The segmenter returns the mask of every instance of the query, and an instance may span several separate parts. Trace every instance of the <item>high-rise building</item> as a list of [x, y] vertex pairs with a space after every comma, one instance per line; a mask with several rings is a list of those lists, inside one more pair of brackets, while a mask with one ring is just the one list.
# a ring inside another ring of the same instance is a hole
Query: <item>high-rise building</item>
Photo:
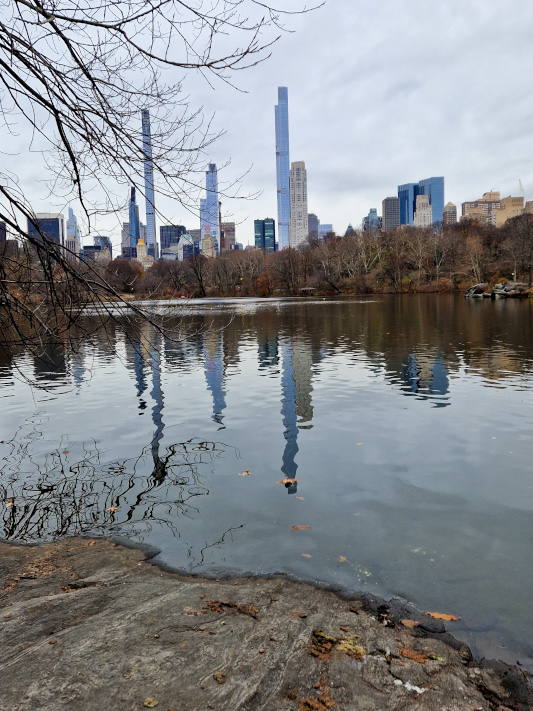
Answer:
[[289, 227], [291, 215], [290, 188], [290, 169], [289, 136], [288, 95], [288, 87], [278, 87], [278, 103], [275, 107], [276, 162], [277, 188], [278, 232], [279, 248], [283, 249], [290, 246]]
[[441, 177], [433, 177], [419, 181], [419, 194], [428, 196], [429, 204], [432, 208], [433, 224], [442, 223], [444, 204], [444, 177], [440, 176]]
[[178, 260], [184, 261], [188, 259], [195, 254], [198, 254], [198, 247], [199, 241], [194, 239], [194, 237], [190, 234], [184, 234], [180, 239], [178, 247]]
[[367, 216], [363, 218], [362, 225], [363, 231], [368, 232], [376, 232], [382, 229], [382, 218], [378, 216], [376, 208], [371, 208]]
[[220, 249], [221, 252], [235, 250], [236, 231], [236, 227], [235, 222], [221, 222], [221, 226]]
[[101, 247], [102, 252], [107, 250], [109, 256], [105, 255], [105, 257], [112, 261], [112, 253], [113, 251], [111, 239], [107, 236], [99, 236], [94, 236], [94, 244]]
[[416, 208], [416, 198], [420, 195], [427, 195], [429, 199], [429, 204], [432, 208], [433, 218], [433, 223], [438, 223], [442, 222], [442, 218], [444, 206], [444, 177], [432, 177], [427, 179], [421, 180], [417, 183], [409, 183], [398, 186], [398, 197], [400, 201], [400, 225], [414, 225], [414, 215]]
[[431, 227], [433, 223], [433, 209], [429, 202], [429, 196], [425, 195], [418, 195], [416, 202], [416, 209], [414, 217], [413, 224], [416, 227], [420, 227], [424, 228]]
[[62, 214], [50, 213], [37, 213], [34, 219], [28, 219], [28, 235], [38, 242], [42, 242], [42, 238], [41, 233], [45, 235], [47, 239], [61, 246], [65, 246], [65, 229], [64, 218]]
[[202, 248], [201, 250], [203, 255], [210, 258], [214, 258], [217, 256], [214, 239], [209, 229], [205, 228], [202, 238]]
[[319, 239], [322, 239], [329, 234], [333, 233], [333, 225], [329, 223], [327, 223], [323, 224], [319, 223], [318, 228], [318, 235]]
[[4, 245], [6, 243], [7, 239], [7, 232], [6, 223], [2, 221], [0, 223], [0, 245]]
[[160, 247], [161, 251], [170, 248], [171, 246], [179, 244], [180, 236], [186, 233], [186, 228], [182, 225], [163, 225], [159, 227], [160, 239]]
[[309, 235], [318, 236], [318, 229], [320, 222], [316, 214], [310, 213], [308, 216], [308, 227]]
[[455, 204], [448, 202], [445, 206], [443, 212], [443, 220], [442, 218], [443, 225], [451, 225], [457, 223], [457, 208]]
[[263, 220], [255, 220], [254, 223], [255, 243], [255, 247], [267, 253], [273, 253], [275, 250], [275, 221], [271, 218], [267, 218]]
[[290, 210], [289, 233], [289, 246], [294, 248], [303, 243], [307, 238], [309, 233], [308, 224], [307, 178], [307, 174], [304, 161], [291, 162], [290, 179]]
[[396, 229], [400, 226], [400, 199], [397, 197], [387, 197], [382, 202], [382, 231], [392, 231]]
[[200, 200], [200, 216], [202, 251], [204, 251], [203, 246], [204, 235], [208, 231], [213, 241], [215, 255], [219, 253], [219, 211], [217, 165], [211, 162], [208, 167], [208, 171], [206, 171], [206, 198]]
[[140, 223], [138, 206], [136, 203], [136, 191], [135, 187], [131, 187], [131, 192], [129, 210], [129, 233], [130, 243], [129, 245], [132, 250], [136, 249], [137, 243], [140, 238]]
[[147, 252], [155, 261], [158, 256], [158, 252], [156, 239], [155, 206], [152, 152], [150, 117], [149, 110], [143, 109], [142, 114], [143, 148], [144, 160], [145, 191], [146, 205], [146, 224]]
[[524, 210], [524, 196], [515, 197], [509, 196], [509, 197], [501, 199], [501, 209], [496, 211], [496, 227], [501, 227], [509, 219], [523, 214]]
[[353, 227], [351, 223], [349, 223], [345, 233], [345, 237], [351, 237], [356, 235], [356, 232]]

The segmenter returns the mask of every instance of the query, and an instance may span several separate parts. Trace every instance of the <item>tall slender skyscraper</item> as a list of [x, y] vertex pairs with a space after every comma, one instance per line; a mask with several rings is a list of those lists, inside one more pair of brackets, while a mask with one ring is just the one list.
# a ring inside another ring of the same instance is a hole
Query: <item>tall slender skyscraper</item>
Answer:
[[289, 235], [289, 243], [290, 247], [295, 248], [304, 242], [309, 234], [308, 223], [307, 179], [307, 175], [304, 161], [298, 161], [291, 164], [290, 177], [290, 212]]
[[278, 226], [279, 249], [289, 247], [289, 224], [291, 215], [290, 192], [290, 171], [289, 138], [288, 95], [288, 87], [278, 87], [278, 103], [275, 108], [276, 155], [277, 191]]
[[147, 247], [148, 255], [153, 256], [155, 261], [158, 257], [156, 237], [155, 212], [152, 151], [150, 120], [149, 110], [145, 108], [142, 113], [143, 148], [144, 160], [145, 191], [146, 203], [146, 225]]
[[[219, 215], [218, 184], [217, 169], [216, 164], [210, 163], [206, 172], [206, 198], [200, 200], [200, 212], [202, 251], [204, 250], [203, 241], [209, 232], [212, 239], [215, 252], [218, 256], [219, 250]], [[208, 239], [209, 246], [212, 243]]]
[[140, 239], [140, 224], [138, 207], [136, 203], [136, 192], [135, 187], [131, 187], [131, 193], [129, 209], [129, 234], [130, 242], [129, 247], [132, 249], [136, 249], [138, 240]]

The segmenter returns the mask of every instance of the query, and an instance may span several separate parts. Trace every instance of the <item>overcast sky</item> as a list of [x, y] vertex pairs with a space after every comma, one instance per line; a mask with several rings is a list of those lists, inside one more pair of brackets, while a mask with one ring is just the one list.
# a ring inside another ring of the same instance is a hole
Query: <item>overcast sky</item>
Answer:
[[[519, 178], [523, 182], [526, 199], [533, 199], [533, 99], [529, 85], [533, 55], [533, 3], [529, 0], [514, 0], [508, 6], [494, 0], [445, 0], [440, 3], [418, 0], [403, 4], [395, 0], [327, 0], [325, 6], [311, 13], [286, 19], [293, 32], [284, 34], [267, 62], [234, 77], [244, 94], [220, 83], [211, 88], [197, 77], [185, 83], [193, 105], [202, 106], [207, 114], [215, 112], [215, 128], [226, 132], [211, 149], [210, 160], [220, 165], [232, 160], [219, 177], [230, 181], [250, 169], [243, 183], [242, 194], [262, 193], [255, 201], [223, 201], [223, 212], [238, 223], [237, 241], [253, 243], [253, 219], [277, 216], [276, 193], [274, 114], [278, 85], [289, 88], [290, 159], [305, 161], [308, 175], [308, 208], [324, 223], [332, 223], [335, 230], [343, 234], [349, 222], [357, 228], [372, 206], [380, 210], [383, 197], [396, 194], [398, 184], [438, 175], [445, 175], [445, 200], [457, 203], [478, 197], [487, 190], [500, 189], [502, 196], [517, 195]], [[192, 229], [200, 223], [167, 202], [157, 204], [169, 218]], [[35, 193], [35, 210], [48, 209], [35, 181], [26, 187]], [[23, 180], [38, 174], [39, 166], [23, 170]], [[112, 241], [119, 243], [118, 229]]]

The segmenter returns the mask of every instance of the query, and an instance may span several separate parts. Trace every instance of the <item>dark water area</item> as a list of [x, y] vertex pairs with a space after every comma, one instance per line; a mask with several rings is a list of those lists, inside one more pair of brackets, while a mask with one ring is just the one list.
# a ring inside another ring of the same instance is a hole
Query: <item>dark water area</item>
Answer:
[[[69, 535], [115, 535], [159, 548], [163, 564], [198, 574], [286, 572], [303, 579], [412, 600], [423, 609], [461, 616], [448, 629], [469, 643], [475, 654], [533, 667], [533, 619], [531, 587], [533, 576], [533, 300], [475, 301], [452, 295], [408, 295], [300, 300], [204, 300], [179, 309], [168, 339], [146, 325], [141, 338], [130, 340], [114, 327], [86, 338], [80, 351], [69, 355], [59, 346], [37, 359], [23, 352], [10, 361], [0, 360], [0, 465], [1, 537], [11, 541], [42, 541]], [[298, 479], [289, 486], [275, 483], [285, 478]]]

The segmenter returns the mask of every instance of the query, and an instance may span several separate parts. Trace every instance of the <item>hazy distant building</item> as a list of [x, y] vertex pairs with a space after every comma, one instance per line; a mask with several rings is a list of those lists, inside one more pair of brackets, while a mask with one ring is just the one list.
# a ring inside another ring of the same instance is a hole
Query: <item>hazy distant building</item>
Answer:
[[416, 210], [416, 198], [420, 195], [426, 195], [432, 208], [433, 222], [438, 223], [442, 222], [444, 203], [444, 177], [433, 177], [421, 180], [417, 183], [409, 183], [398, 186], [398, 197], [400, 201], [400, 225], [414, 225], [414, 214]]
[[181, 235], [185, 234], [187, 230], [184, 225], [161, 225], [159, 229], [160, 237], [160, 244], [161, 250], [167, 249], [173, 245], [178, 246]]
[[254, 225], [255, 247], [267, 253], [273, 253], [275, 250], [275, 221], [271, 218], [267, 218], [263, 220], [255, 220]]
[[215, 244], [215, 240], [210, 230], [207, 225], [204, 225], [204, 230], [202, 235], [201, 246], [201, 251], [203, 255], [209, 258], [213, 258], [217, 256], [217, 253]]
[[318, 235], [319, 239], [325, 239], [323, 238], [333, 232], [333, 226], [331, 223], [327, 223], [323, 224], [319, 223], [318, 228]]
[[451, 225], [457, 223], [457, 208], [455, 204], [448, 202], [445, 206], [443, 212], [443, 217], [442, 221], [443, 225]]
[[185, 261], [195, 254], [199, 254], [199, 239], [195, 239], [190, 233], [185, 233], [187, 234], [181, 236], [180, 241], [178, 247], [178, 260]]
[[[128, 258], [136, 258], [137, 254], [136, 250], [137, 246], [132, 247], [131, 244], [132, 240], [131, 238], [129, 221], [122, 224], [121, 243], [121, 252], [123, 257]], [[146, 242], [146, 227], [143, 223], [139, 221], [139, 227], [140, 237]], [[138, 213], [138, 206], [137, 211]]]
[[368, 232], [376, 232], [381, 230], [382, 224], [382, 217], [378, 216], [376, 208], [371, 208], [368, 215], [363, 218], [362, 225], [363, 231]]
[[217, 167], [215, 163], [210, 163], [206, 172], [206, 198], [200, 200], [200, 218], [201, 240], [202, 244], [201, 249], [203, 253], [207, 252], [203, 245], [204, 238], [209, 232], [207, 251], [211, 252], [211, 240], [215, 251], [215, 257], [219, 252], [219, 221], [220, 217], [218, 193], [218, 182]]
[[5, 245], [5, 244], [7, 240], [7, 232], [6, 223], [2, 221], [1, 223], [0, 221], [0, 245]]
[[400, 226], [400, 201], [398, 197], [386, 197], [382, 202], [382, 231], [392, 231], [396, 229]]
[[34, 219], [28, 219], [28, 235], [33, 238], [38, 242], [42, 242], [41, 232], [48, 240], [61, 246], [65, 246], [65, 229], [64, 218], [62, 214], [50, 213], [37, 213]]
[[318, 234], [319, 220], [315, 213], [309, 213], [308, 216], [308, 231], [309, 235], [317, 236]]
[[412, 226], [426, 228], [431, 227], [433, 223], [433, 211], [432, 207], [429, 203], [429, 197], [426, 195], [418, 195], [416, 202], [416, 209]]
[[81, 247], [81, 235], [77, 220], [72, 208], [68, 207], [68, 218], [66, 224], [66, 238], [65, 245], [69, 253], [72, 253], [72, 258], [76, 258], [79, 255]]
[[307, 182], [307, 174], [304, 161], [291, 162], [290, 179], [290, 202], [289, 245], [294, 248], [303, 243], [306, 239], [309, 233], [308, 226]]
[[236, 227], [235, 222], [221, 222], [220, 228], [221, 227], [220, 252], [231, 251], [235, 249], [236, 234]]
[[289, 137], [288, 94], [288, 87], [278, 87], [278, 103], [275, 107], [276, 166], [277, 188], [278, 232], [279, 248], [283, 249], [290, 246], [290, 239], [289, 235], [291, 212], [290, 189], [290, 170]]
[[356, 235], [356, 232], [351, 223], [350, 223], [347, 228], [346, 232], [345, 233], [345, 237], [349, 236], [353, 236]]
[[109, 260], [112, 260], [112, 255], [113, 251], [111, 239], [107, 236], [94, 236], [94, 244], [102, 247], [102, 251], [107, 250], [109, 255]]
[[144, 270], [149, 269], [152, 265], [154, 261], [154, 257], [150, 254], [148, 254], [148, 247], [143, 238], [140, 238], [137, 243], [137, 255], [136, 260], [140, 263]]

